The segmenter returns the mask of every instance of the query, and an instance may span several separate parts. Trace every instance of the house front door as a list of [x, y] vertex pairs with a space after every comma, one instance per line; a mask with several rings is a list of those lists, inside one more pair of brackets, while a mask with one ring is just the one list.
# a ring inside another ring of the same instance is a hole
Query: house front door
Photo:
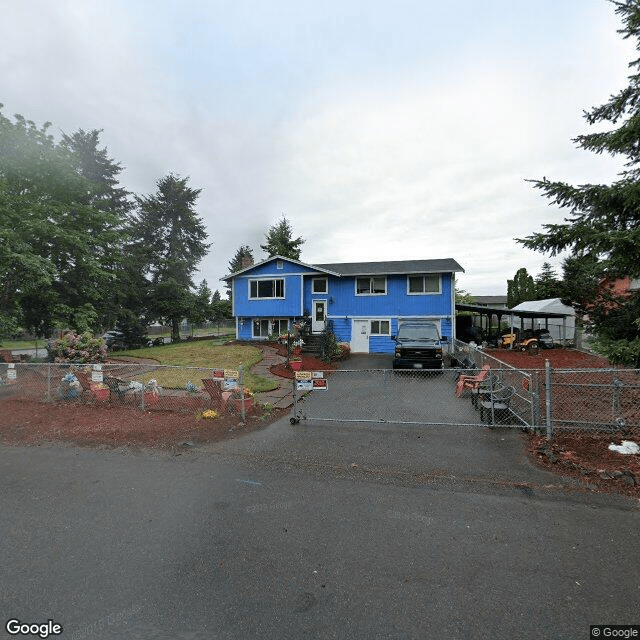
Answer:
[[313, 305], [312, 328], [312, 333], [321, 333], [325, 329], [326, 323], [326, 308], [327, 304], [326, 300], [314, 300]]
[[351, 351], [354, 353], [369, 353], [369, 338], [370, 320], [355, 320], [354, 318], [352, 328]]

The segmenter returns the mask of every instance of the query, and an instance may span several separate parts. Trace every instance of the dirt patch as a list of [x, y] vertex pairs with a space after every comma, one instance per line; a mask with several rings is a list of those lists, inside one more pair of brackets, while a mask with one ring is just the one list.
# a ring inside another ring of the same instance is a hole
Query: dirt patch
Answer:
[[[535, 465], [560, 476], [573, 478], [593, 491], [621, 494], [640, 498], [640, 455], [625, 455], [608, 450], [609, 444], [620, 444], [622, 440], [630, 440], [640, 444], [640, 428], [632, 427], [624, 430], [576, 431], [556, 431], [550, 444], [544, 435], [526, 434], [526, 446], [529, 457]], [[536, 355], [531, 355], [527, 352], [492, 349], [485, 350], [488, 354], [512, 366], [522, 369], [543, 369], [547, 359], [555, 371], [553, 381], [557, 396], [554, 406], [554, 418], [558, 420], [577, 418], [586, 424], [590, 421], [607, 422], [600, 414], [610, 412], [612, 400], [608, 395], [603, 399], [605, 392], [595, 391], [601, 384], [609, 389], [613, 376], [630, 385], [636, 384], [635, 375], [628, 372], [586, 372], [570, 373], [562, 370], [573, 369], [614, 369], [606, 358], [571, 349], [557, 348], [549, 350], [542, 350]], [[618, 412], [628, 423], [638, 423], [640, 416], [640, 406], [631, 396], [627, 403], [621, 402]], [[544, 396], [542, 400], [542, 415], [544, 415]]]
[[608, 433], [562, 433], [554, 435], [552, 442], [548, 442], [544, 435], [529, 435], [527, 439], [528, 454], [537, 466], [561, 476], [574, 478], [589, 488], [598, 492], [615, 493], [640, 498], [640, 455], [625, 455], [608, 449], [610, 444], [620, 445], [622, 440], [629, 440], [640, 444], [640, 429]]
[[0, 438], [4, 444], [27, 445], [58, 441], [85, 446], [119, 447], [124, 446], [160, 448], [164, 449], [189, 448], [197, 444], [228, 439], [257, 430], [280, 418], [287, 410], [274, 410], [264, 414], [260, 408], [246, 415], [244, 423], [235, 413], [223, 413], [213, 419], [202, 417], [202, 408], [187, 414], [170, 411], [142, 411], [128, 407], [113, 405], [95, 406], [77, 403], [53, 404], [21, 399], [5, 399], [0, 402], [0, 413], [3, 417], [0, 426]]
[[545, 365], [545, 360], [549, 360], [553, 368], [611, 368], [610, 364], [606, 358], [571, 349], [559, 348], [541, 350], [535, 355], [516, 350], [498, 349], [486, 349], [486, 353], [512, 366], [522, 369], [543, 369]]

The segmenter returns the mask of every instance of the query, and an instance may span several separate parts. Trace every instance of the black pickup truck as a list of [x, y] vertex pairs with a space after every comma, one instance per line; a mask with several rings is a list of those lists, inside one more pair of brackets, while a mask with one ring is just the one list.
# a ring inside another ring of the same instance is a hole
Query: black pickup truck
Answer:
[[436, 324], [432, 322], [415, 320], [417, 321], [400, 321], [397, 335], [393, 337], [396, 343], [393, 362], [393, 369], [422, 369], [443, 370], [443, 352], [442, 341]]

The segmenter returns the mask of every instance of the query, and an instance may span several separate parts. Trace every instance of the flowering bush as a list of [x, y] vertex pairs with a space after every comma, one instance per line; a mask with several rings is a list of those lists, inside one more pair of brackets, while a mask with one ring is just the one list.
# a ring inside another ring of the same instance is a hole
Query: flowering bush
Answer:
[[105, 362], [107, 358], [107, 351], [103, 338], [94, 338], [89, 332], [79, 335], [74, 332], [69, 331], [61, 338], [57, 340], [52, 340], [47, 343], [47, 348], [49, 360], [58, 363], [98, 363]]

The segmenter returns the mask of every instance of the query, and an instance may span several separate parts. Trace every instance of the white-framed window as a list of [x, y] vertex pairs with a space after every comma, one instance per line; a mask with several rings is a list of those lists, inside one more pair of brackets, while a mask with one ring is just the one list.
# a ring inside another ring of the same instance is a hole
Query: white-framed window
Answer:
[[407, 291], [409, 295], [437, 294], [441, 293], [441, 279], [440, 274], [422, 274], [420, 275], [410, 275], [407, 279]]
[[252, 336], [255, 338], [267, 338], [271, 335], [281, 335], [287, 332], [289, 326], [289, 322], [287, 318], [280, 318], [268, 319], [254, 318], [252, 322]]
[[390, 335], [390, 326], [391, 324], [389, 320], [370, 320], [370, 335], [383, 335], [387, 336]]
[[312, 293], [326, 294], [328, 290], [328, 281], [326, 277], [322, 278], [313, 278], [312, 283]]
[[283, 260], [277, 260], [276, 263], [276, 268], [279, 269], [283, 269], [284, 264]]
[[272, 321], [271, 331], [270, 333], [278, 335], [286, 334], [289, 328], [289, 323], [288, 319], [284, 318], [277, 318]]
[[283, 298], [285, 297], [285, 289], [284, 278], [276, 278], [272, 279], [253, 279], [249, 280], [249, 295], [250, 299], [260, 299]]
[[382, 276], [366, 276], [362, 277], [356, 277], [356, 295], [384, 295], [387, 293], [386, 288], [386, 277]]

